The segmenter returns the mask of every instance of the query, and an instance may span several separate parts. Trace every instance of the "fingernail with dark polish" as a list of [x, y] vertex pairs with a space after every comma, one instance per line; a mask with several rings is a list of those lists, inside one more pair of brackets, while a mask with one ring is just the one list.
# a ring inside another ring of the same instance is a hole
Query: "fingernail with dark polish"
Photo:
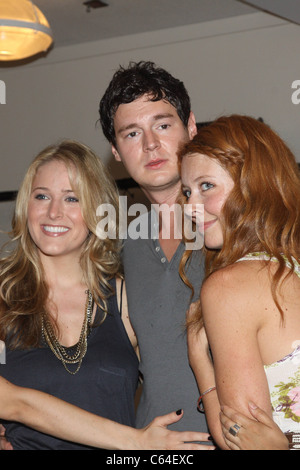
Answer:
[[180, 409], [176, 411], [176, 413], [177, 415], [181, 415], [182, 413], [182, 409]]

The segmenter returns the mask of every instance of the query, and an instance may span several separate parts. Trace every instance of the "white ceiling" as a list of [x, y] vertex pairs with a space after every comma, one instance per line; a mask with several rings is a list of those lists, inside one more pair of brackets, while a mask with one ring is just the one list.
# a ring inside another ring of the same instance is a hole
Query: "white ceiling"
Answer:
[[275, 15], [283, 18], [295, 23], [300, 24], [300, 0], [247, 0], [243, 1], [243, 3], [257, 7], [259, 9]]
[[[54, 35], [55, 47], [65, 46], [144, 32], [148, 32], [168, 28], [193, 24], [248, 14], [263, 10], [294, 22], [300, 24], [300, 0], [294, 0], [170, 0], [102, 0], [108, 5], [100, 8], [89, 8], [83, 3], [87, 0], [33, 0], [33, 2], [47, 17]], [[94, 0], [94, 3], [99, 4], [99, 0]]]
[[88, 12], [83, 0], [33, 0], [33, 2], [47, 17], [54, 35], [55, 47], [64, 46], [121, 36], [193, 24], [256, 12], [256, 8], [236, 0], [103, 0], [108, 6], [92, 9]]

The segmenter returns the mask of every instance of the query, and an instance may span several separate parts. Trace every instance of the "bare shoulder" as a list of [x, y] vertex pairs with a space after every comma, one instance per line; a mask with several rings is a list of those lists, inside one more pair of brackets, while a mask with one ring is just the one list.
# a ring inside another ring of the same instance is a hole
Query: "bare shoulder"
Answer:
[[262, 301], [266, 302], [266, 297], [271, 296], [270, 281], [270, 274], [265, 264], [259, 261], [251, 262], [246, 261], [244, 262], [239, 262], [221, 269], [210, 275], [203, 285], [201, 292], [201, 301], [204, 312], [208, 312], [212, 317], [226, 313], [232, 316], [236, 311], [241, 318], [244, 314], [249, 319], [249, 313], [256, 310]]
[[215, 289], [221, 289], [223, 294], [227, 291], [234, 292], [240, 292], [242, 287], [248, 287], [252, 288], [254, 283], [255, 286], [265, 278], [268, 283], [270, 279], [268, 270], [264, 263], [259, 261], [252, 262], [245, 261], [243, 262], [238, 262], [216, 271], [210, 275], [203, 285], [203, 291], [206, 294]]

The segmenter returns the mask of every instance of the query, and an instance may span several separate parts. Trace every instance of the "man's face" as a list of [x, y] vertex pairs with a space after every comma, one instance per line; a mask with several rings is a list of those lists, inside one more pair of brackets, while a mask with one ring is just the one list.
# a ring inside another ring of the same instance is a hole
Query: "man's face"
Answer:
[[157, 101], [150, 101], [148, 96], [144, 96], [128, 104], [121, 104], [117, 109], [114, 120], [114, 125], [116, 137], [116, 145], [111, 148], [117, 161], [122, 161], [130, 176], [146, 191], [154, 191], [172, 186], [180, 181], [177, 162], [177, 152], [179, 144], [192, 138], [196, 131], [195, 116], [191, 113], [187, 128], [185, 128], [175, 109], [170, 103], [163, 100]]

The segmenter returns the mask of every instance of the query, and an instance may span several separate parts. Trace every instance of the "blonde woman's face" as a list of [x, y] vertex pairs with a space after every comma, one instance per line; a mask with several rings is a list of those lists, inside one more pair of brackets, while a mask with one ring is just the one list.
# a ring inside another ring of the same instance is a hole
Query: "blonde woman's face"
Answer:
[[38, 248], [41, 256], [51, 256], [55, 257], [70, 256], [80, 256], [84, 244], [88, 235], [88, 229], [83, 219], [79, 201], [71, 186], [68, 171], [64, 163], [55, 160], [42, 165], [38, 170], [33, 182], [31, 194], [28, 206], [28, 227], [31, 237]]

